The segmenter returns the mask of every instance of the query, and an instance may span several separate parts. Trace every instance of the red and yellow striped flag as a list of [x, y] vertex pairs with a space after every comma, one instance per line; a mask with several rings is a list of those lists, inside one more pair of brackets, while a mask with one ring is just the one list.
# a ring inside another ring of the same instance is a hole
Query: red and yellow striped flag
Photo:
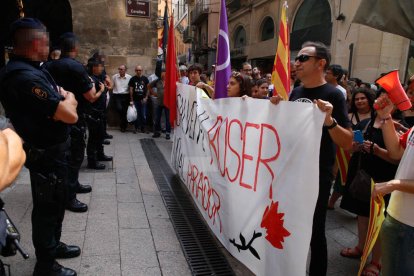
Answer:
[[344, 150], [343, 148], [337, 147], [336, 159], [338, 166], [339, 171], [341, 178], [341, 185], [344, 186], [346, 182], [347, 173], [348, 171], [348, 167], [351, 156], [349, 152]]
[[287, 22], [287, 1], [285, 1], [281, 9], [281, 14], [279, 28], [278, 44], [274, 64], [272, 74], [272, 82], [274, 85], [274, 95], [277, 94], [283, 98], [284, 100], [288, 100], [288, 96], [290, 91], [290, 60], [289, 37], [289, 30]]

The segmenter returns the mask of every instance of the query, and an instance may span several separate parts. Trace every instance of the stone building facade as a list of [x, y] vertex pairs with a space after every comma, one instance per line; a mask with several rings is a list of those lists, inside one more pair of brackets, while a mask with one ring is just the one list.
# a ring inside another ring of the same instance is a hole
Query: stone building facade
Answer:
[[191, 24], [191, 36], [193, 37], [192, 42], [192, 49], [194, 56], [194, 62], [201, 63], [206, 71], [211, 71], [211, 65], [215, 64], [216, 58], [216, 50], [218, 33], [219, 23], [220, 0], [188, 0], [190, 15], [189, 21]]
[[[379, 31], [369, 27], [353, 23], [352, 20], [361, 0], [289, 0], [288, 16], [291, 35], [291, 59], [295, 56], [300, 48], [301, 43], [308, 40], [317, 40], [325, 42], [331, 49], [333, 63], [339, 64], [350, 71], [352, 77], [357, 77], [368, 82], [373, 82], [381, 73], [396, 69], [400, 69], [400, 80], [405, 80], [407, 76], [414, 73], [414, 44], [408, 39], [395, 35]], [[280, 1], [268, 0], [226, 0], [227, 4], [232, 62], [232, 68], [236, 69], [240, 68], [242, 62], [249, 61], [255, 66], [259, 66], [265, 72], [271, 71], [277, 45], [277, 41]]]
[[127, 16], [126, 1], [102, 0], [89, 1], [75, 0], [70, 0], [72, 10], [73, 30], [78, 36], [80, 43], [79, 61], [86, 61], [93, 51], [97, 49], [102, 50], [106, 57], [106, 72], [111, 75], [117, 72], [117, 67], [121, 64], [126, 64], [128, 67], [128, 73], [134, 75], [134, 67], [137, 65], [142, 65], [144, 70], [144, 74], [149, 75], [154, 72], [158, 46], [157, 35], [158, 3], [154, 1], [148, 1], [149, 5], [149, 17], [143, 17]]

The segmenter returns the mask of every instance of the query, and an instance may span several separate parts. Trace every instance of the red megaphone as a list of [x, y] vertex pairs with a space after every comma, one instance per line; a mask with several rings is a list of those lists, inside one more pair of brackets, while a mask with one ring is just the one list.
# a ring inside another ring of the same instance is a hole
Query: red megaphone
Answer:
[[[399, 110], [404, 111], [410, 109], [412, 105], [410, 100], [408, 98], [406, 93], [401, 85], [398, 74], [398, 70], [394, 70], [381, 77], [376, 80], [375, 83], [379, 84], [388, 94], [391, 101], [396, 105]], [[377, 106], [373, 106], [377, 109]]]

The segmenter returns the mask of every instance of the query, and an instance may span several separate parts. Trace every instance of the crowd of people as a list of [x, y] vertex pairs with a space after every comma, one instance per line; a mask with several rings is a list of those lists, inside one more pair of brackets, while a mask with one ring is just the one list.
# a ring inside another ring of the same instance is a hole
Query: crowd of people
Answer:
[[[105, 154], [104, 147], [113, 137], [106, 132], [107, 110], [110, 102], [119, 116], [119, 131], [124, 132], [129, 128], [126, 118], [127, 109], [133, 105], [137, 112], [137, 119], [130, 123], [134, 133], [153, 131], [152, 137], [159, 138], [164, 131], [167, 141], [171, 136], [169, 109], [163, 104], [165, 71], [162, 67], [157, 77], [146, 77], [142, 65], [135, 66], [135, 76], [128, 75], [125, 63], [118, 66], [118, 73], [110, 77], [105, 72], [105, 56], [98, 52], [89, 58], [86, 67], [76, 60], [79, 44], [73, 32], [61, 35], [59, 47], [49, 52], [49, 39], [45, 26], [37, 19], [23, 18], [12, 24], [13, 53], [8, 64], [0, 71], [0, 100], [16, 132], [24, 140], [23, 148], [14, 132], [4, 129], [0, 134], [0, 146], [8, 151], [0, 151], [2, 168], [9, 168], [0, 175], [0, 189], [11, 183], [24, 162], [30, 173], [33, 202], [32, 222], [33, 240], [37, 260], [33, 275], [77, 275], [74, 270], [61, 266], [55, 259], [80, 256], [80, 248], [60, 241], [65, 210], [76, 212], [87, 212], [88, 206], [76, 199], [76, 193], [90, 193], [93, 187], [79, 183], [79, 171], [86, 151], [88, 168], [98, 170], [106, 169], [102, 161], [111, 161], [112, 157]], [[325, 115], [321, 144], [319, 171], [319, 193], [313, 219], [309, 275], [326, 275], [328, 262], [327, 245], [325, 234], [326, 211], [336, 207], [336, 201], [342, 196], [340, 207], [358, 216], [358, 244], [352, 248], [344, 248], [339, 254], [349, 258], [361, 258], [367, 232], [369, 215], [369, 200], [356, 197], [349, 187], [360, 170], [364, 170], [377, 183], [371, 197], [383, 196], [388, 206], [386, 220], [372, 252], [372, 257], [362, 275], [414, 275], [414, 221], [410, 211], [414, 203], [414, 130], [414, 108], [399, 112], [382, 88], [355, 78], [348, 79], [348, 72], [339, 65], [330, 64], [331, 58], [327, 46], [318, 42], [306, 42], [291, 65], [291, 90], [289, 101], [314, 103]], [[227, 85], [227, 97], [267, 99], [276, 106], [282, 99], [275, 90], [270, 72], [262, 75], [261, 70], [245, 61], [239, 71], [233, 71]], [[179, 64], [180, 82], [202, 89], [205, 96], [214, 99], [214, 72], [208, 76], [200, 64]], [[341, 147], [352, 155], [344, 184], [335, 161], [336, 147]], [[414, 77], [406, 85], [407, 94], [414, 105]], [[354, 131], [362, 134], [362, 140], [353, 139]], [[161, 121], [164, 113], [165, 121], [163, 128]], [[332, 196], [330, 190], [335, 182]], [[381, 107], [376, 109], [374, 103]]]

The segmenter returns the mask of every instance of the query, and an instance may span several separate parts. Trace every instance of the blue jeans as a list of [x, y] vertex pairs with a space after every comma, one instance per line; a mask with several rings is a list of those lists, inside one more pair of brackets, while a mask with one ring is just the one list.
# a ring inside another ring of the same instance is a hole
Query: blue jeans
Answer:
[[171, 127], [169, 119], [169, 110], [168, 108], [164, 106], [158, 105], [156, 111], [156, 115], [154, 127], [155, 128], [154, 132], [160, 132], [161, 130], [161, 120], [162, 112], [164, 111], [165, 116], [166, 132], [168, 135], [171, 131]]
[[139, 128], [144, 129], [146, 120], [146, 107], [147, 107], [146, 103], [143, 103], [143, 100], [134, 101], [134, 104], [137, 111], [137, 119], [134, 124], [135, 125], [135, 129], [138, 130]]
[[404, 275], [414, 275], [414, 227], [409, 226], [400, 222], [388, 215], [383, 223], [380, 234], [381, 236], [382, 262], [382, 271], [381, 275], [385, 276]]

